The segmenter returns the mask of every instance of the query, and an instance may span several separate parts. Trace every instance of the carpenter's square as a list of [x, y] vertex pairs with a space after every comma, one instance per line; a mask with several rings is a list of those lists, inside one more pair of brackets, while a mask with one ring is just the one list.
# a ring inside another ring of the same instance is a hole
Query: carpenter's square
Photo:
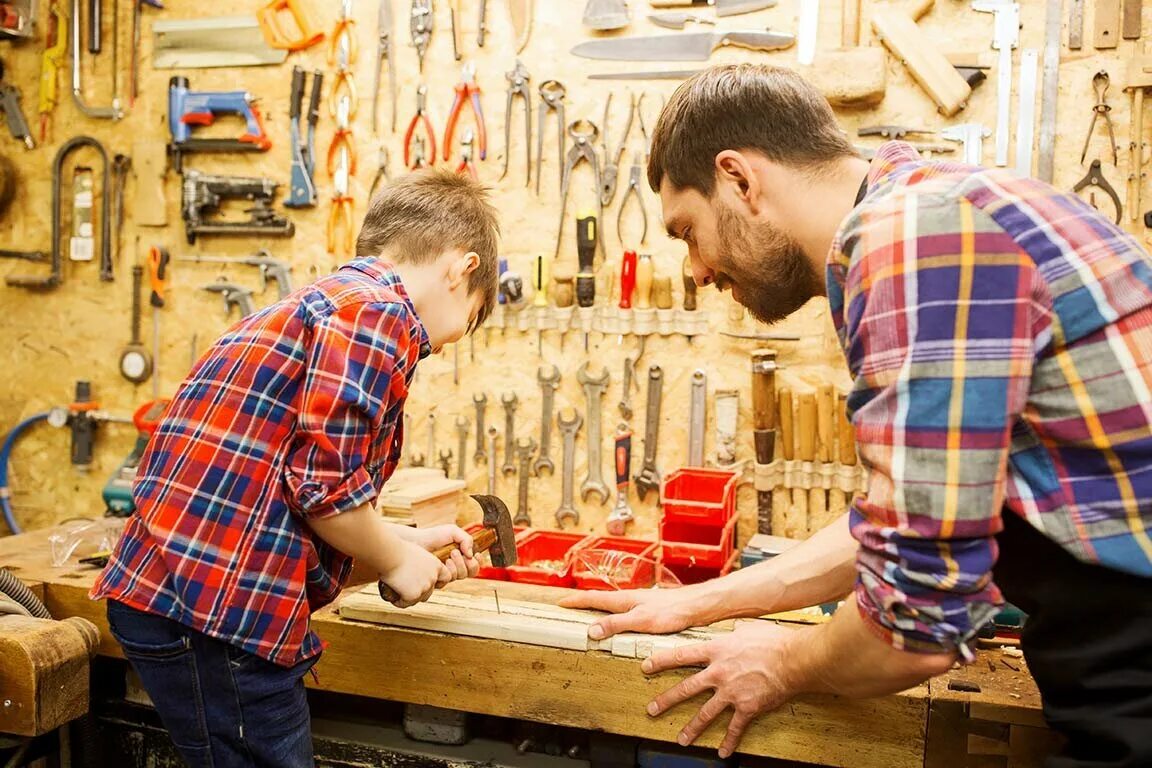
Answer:
[[1018, 3], [1001, 0], [974, 0], [971, 7], [976, 11], [994, 14], [995, 20], [992, 47], [999, 52], [997, 68], [997, 116], [995, 165], [1002, 167], [1008, 165], [1008, 150], [1010, 127], [1010, 101], [1012, 86], [1012, 52], [1019, 42], [1020, 20], [1019, 13], [1020, 7]]

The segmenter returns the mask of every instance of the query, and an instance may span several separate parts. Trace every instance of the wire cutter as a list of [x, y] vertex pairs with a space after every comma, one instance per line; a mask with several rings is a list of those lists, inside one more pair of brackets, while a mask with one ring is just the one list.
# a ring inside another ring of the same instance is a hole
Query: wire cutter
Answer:
[[[587, 161], [593, 170], [598, 211], [596, 220], [598, 224], [603, 219], [603, 207], [599, 193], [601, 186], [600, 168], [594, 145], [600, 133], [598, 127], [592, 122], [585, 120], [576, 120], [567, 129], [574, 142], [574, 146], [569, 150], [563, 170], [561, 189], [560, 216], [557, 238], [555, 256], [559, 256], [565, 216], [565, 207], [573, 170], [582, 161]], [[597, 223], [595, 234], [603, 256], [603, 241]]]
[[1093, 76], [1092, 83], [1097, 102], [1093, 106], [1093, 114], [1083, 147], [1080, 162], [1084, 163], [1097, 119], [1102, 116], [1108, 130], [1109, 142], [1113, 157], [1112, 165], [1117, 165], [1117, 150], [1112, 121], [1110, 114], [1112, 107], [1106, 103], [1106, 95], [1110, 86], [1110, 77], [1107, 71], [1101, 69]]
[[514, 69], [505, 73], [509, 84], [507, 92], [505, 118], [505, 142], [504, 165], [500, 180], [505, 178], [509, 170], [510, 154], [511, 111], [514, 98], [518, 96], [523, 98], [525, 127], [526, 167], [526, 186], [530, 185], [531, 175], [531, 115], [529, 82], [531, 78], [529, 73], [520, 60], [517, 59]]
[[333, 65], [340, 61], [342, 68], [348, 69], [356, 61], [358, 54], [358, 43], [355, 20], [352, 16], [352, 0], [342, 0], [340, 14], [337, 18], [330, 38], [327, 59], [329, 66]]
[[[430, 151], [427, 157], [436, 158], [436, 142], [434, 130], [426, 110], [427, 87], [421, 83], [417, 91], [417, 109], [408, 126], [404, 136], [404, 163], [406, 168], [415, 169], [424, 165], [413, 165], [411, 148], [414, 135], [418, 124], [422, 124], [427, 137], [427, 141]], [[421, 141], [422, 149], [425, 142]]]
[[[562, 82], [555, 80], [549, 80], [542, 83], [538, 89], [541, 100], [538, 110], [537, 131], [536, 186], [536, 194], [540, 195], [541, 177], [541, 170], [544, 136], [544, 126], [549, 112], [555, 112], [558, 117], [558, 167], [562, 169], [565, 152], [565, 103], [566, 89]], [[558, 180], [563, 190], [563, 176]]]
[[474, 180], [478, 180], [478, 176], [476, 167], [473, 161], [473, 151], [474, 133], [472, 127], [465, 130], [461, 144], [461, 159], [455, 170], [459, 174], [467, 174]]
[[410, 19], [410, 33], [412, 42], [417, 51], [420, 72], [422, 72], [425, 56], [428, 49], [434, 26], [434, 17], [432, 5], [432, 0], [412, 0]]
[[630, 101], [626, 123], [618, 143], [612, 151], [608, 147], [608, 121], [613, 94], [609, 93], [605, 104], [602, 135], [603, 141], [602, 146], [604, 161], [600, 192], [602, 206], [608, 206], [614, 197], [617, 185], [619, 165], [633, 121], [636, 105], [636, 98], [634, 93], [630, 94]]
[[634, 196], [640, 209], [642, 220], [642, 231], [640, 243], [645, 245], [648, 227], [647, 213], [644, 205], [641, 186], [642, 180], [643, 152], [637, 152], [634, 156], [633, 163], [630, 169], [628, 185], [619, 208], [616, 225], [618, 238], [623, 247], [623, 236], [622, 221], [630, 199]]
[[480, 160], [486, 160], [486, 132], [483, 113], [480, 100], [480, 89], [475, 80], [476, 65], [471, 62], [462, 68], [462, 80], [454, 86], [455, 96], [446, 127], [443, 144], [445, 161], [450, 160], [451, 145], [457, 122], [465, 101], [470, 102], [476, 124], [476, 136]]
[[350, 109], [351, 99], [346, 95], [340, 99], [337, 108], [336, 120], [337, 126], [327, 153], [327, 166], [330, 176], [334, 174], [338, 155], [347, 163], [349, 175], [354, 175], [356, 171], [357, 157], [354, 144], [353, 132], [350, 123], [351, 114]]

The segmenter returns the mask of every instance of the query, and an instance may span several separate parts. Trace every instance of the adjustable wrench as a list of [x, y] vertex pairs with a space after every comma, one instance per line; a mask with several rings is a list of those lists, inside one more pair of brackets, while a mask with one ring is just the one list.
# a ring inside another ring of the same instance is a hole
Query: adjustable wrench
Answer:
[[518, 508], [513, 520], [513, 524], [531, 526], [531, 520], [528, 505], [528, 487], [531, 459], [537, 448], [535, 439], [530, 437], [517, 440], [515, 448], [519, 466]]
[[497, 465], [496, 456], [498, 440], [498, 430], [493, 426], [487, 429], [488, 452], [492, 458], [488, 465], [488, 495], [493, 496], [496, 492]]
[[600, 401], [606, 390], [610, 377], [606, 368], [602, 369], [602, 374], [595, 378], [588, 375], [588, 362], [578, 370], [578, 380], [583, 387], [587, 404], [588, 442], [588, 457], [587, 476], [581, 487], [581, 499], [586, 502], [592, 493], [599, 495], [601, 505], [607, 502], [610, 492], [602, 477], [601, 444], [601, 412]]
[[485, 392], [478, 395], [473, 394], [473, 399], [475, 410], [476, 432], [476, 447], [474, 457], [474, 463], [477, 465], [487, 462], [488, 455], [485, 450], [484, 441], [486, 432], [485, 427], [485, 421], [487, 398]]
[[572, 415], [571, 419], [565, 419], [564, 412], [557, 412], [557, 422], [562, 438], [562, 495], [560, 504], [555, 514], [557, 525], [560, 529], [564, 529], [564, 522], [565, 518], [571, 518], [574, 525], [578, 525], [580, 518], [579, 512], [575, 509], [573, 500], [574, 486], [575, 439], [584, 420], [576, 409], [571, 410]]
[[516, 467], [513, 459], [515, 446], [514, 425], [514, 413], [518, 405], [518, 396], [514, 393], [505, 393], [500, 397], [505, 411], [505, 433], [504, 437], [505, 455], [502, 470], [505, 477], [516, 473]]
[[659, 496], [661, 476], [656, 466], [656, 457], [659, 429], [663, 374], [662, 369], [657, 364], [649, 367], [649, 373], [643, 463], [640, 473], [634, 478], [639, 499], [643, 502], [649, 490], [655, 490]]
[[469, 422], [465, 416], [457, 416], [455, 424], [458, 437], [458, 454], [459, 458], [457, 468], [456, 479], [465, 479], [465, 460], [467, 445], [467, 439], [469, 431]]
[[688, 454], [687, 466], [694, 467], [704, 466], [704, 447], [706, 416], [706, 373], [698, 368], [692, 375], [691, 388]]
[[538, 378], [542, 391], [542, 411], [540, 445], [539, 455], [532, 466], [533, 476], [539, 476], [542, 469], [547, 469], [549, 475], [553, 475], [555, 470], [554, 463], [550, 457], [550, 446], [554, 399], [555, 392], [558, 388], [561, 377], [559, 369], [553, 365], [550, 373], [546, 374], [546, 369], [542, 367], [538, 370]]
[[630, 473], [631, 443], [632, 432], [626, 423], [622, 423], [618, 426], [615, 438], [615, 463], [617, 498], [615, 506], [607, 520], [607, 526], [608, 533], [614, 536], [624, 536], [628, 523], [635, 518], [628, 502], [628, 488]]

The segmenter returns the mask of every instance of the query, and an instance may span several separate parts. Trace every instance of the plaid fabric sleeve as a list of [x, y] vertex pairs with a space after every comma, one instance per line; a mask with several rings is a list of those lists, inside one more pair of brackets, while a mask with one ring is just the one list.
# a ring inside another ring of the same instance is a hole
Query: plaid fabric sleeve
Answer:
[[1011, 431], [1027, 399], [1037, 318], [1033, 295], [1038, 291], [1035, 265], [989, 216], [962, 198], [929, 196], [903, 191], [859, 207], [842, 230], [839, 256], [849, 265], [845, 289], [844, 345], [855, 384], [848, 402], [862, 460], [870, 474], [868, 492], [851, 506], [850, 527], [859, 543], [856, 601], [868, 624], [895, 647], [926, 652], [958, 652], [969, 660], [975, 633], [992, 617], [1001, 598], [989, 574], [998, 554], [994, 536], [1000, 529]]
[[303, 518], [321, 518], [354, 509], [372, 500], [377, 492], [366, 464], [374, 436], [378, 433], [396, 380], [404, 379], [400, 372], [413, 346], [411, 330], [413, 323], [406, 307], [398, 304], [362, 303], [340, 309], [316, 321], [308, 353], [306, 377], [300, 397], [296, 435], [284, 468], [285, 496], [292, 511]]

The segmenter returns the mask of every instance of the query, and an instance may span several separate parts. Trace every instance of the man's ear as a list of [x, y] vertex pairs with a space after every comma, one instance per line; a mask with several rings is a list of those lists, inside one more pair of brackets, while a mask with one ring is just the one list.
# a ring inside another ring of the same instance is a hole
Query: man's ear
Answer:
[[479, 267], [480, 259], [479, 255], [473, 251], [468, 251], [453, 261], [449, 271], [449, 279], [453, 289]]
[[737, 150], [724, 150], [716, 155], [714, 163], [716, 171], [718, 186], [724, 196], [732, 198], [747, 207], [752, 214], [759, 214], [761, 187], [760, 180], [747, 155]]

